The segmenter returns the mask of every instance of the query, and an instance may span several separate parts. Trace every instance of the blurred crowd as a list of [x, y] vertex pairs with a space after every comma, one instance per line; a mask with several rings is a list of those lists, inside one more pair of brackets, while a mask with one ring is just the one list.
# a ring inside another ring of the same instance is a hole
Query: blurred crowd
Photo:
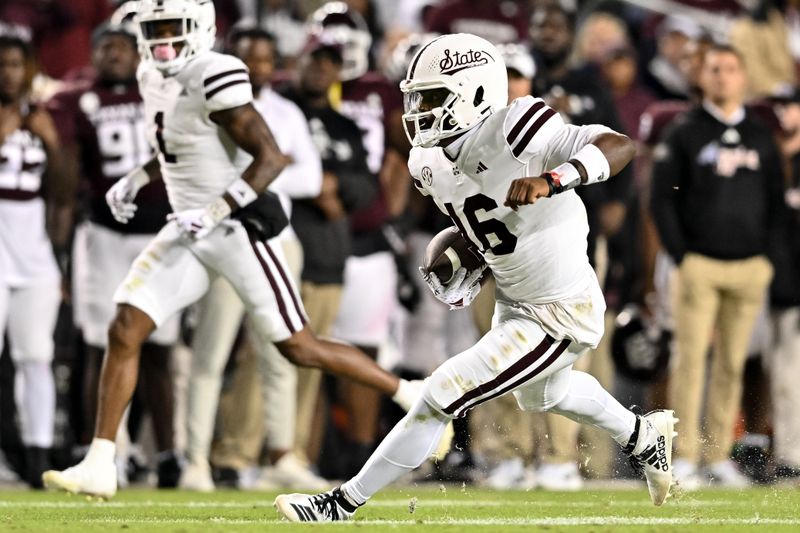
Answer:
[[[421, 379], [449, 357], [471, 346], [491, 325], [495, 297], [486, 288], [469, 308], [450, 312], [429, 293], [417, 270], [431, 237], [452, 224], [429, 200], [415, 193], [405, 163], [410, 148], [403, 131], [400, 83], [417, 49], [441, 33], [470, 32], [501, 46], [509, 79], [509, 100], [533, 93], [574, 124], [604, 124], [633, 138], [640, 148], [635, 163], [608, 183], [579, 190], [590, 222], [589, 255], [608, 300], [607, 333], [598, 349], [577, 363], [623, 401], [646, 409], [671, 407], [680, 419], [674, 473], [686, 490], [712, 483], [732, 487], [800, 478], [800, 392], [792, 381], [800, 369], [800, 184], [800, 0], [496, 0], [216, 0], [218, 49], [237, 56], [248, 66], [256, 104], [289, 164], [273, 185], [292, 223], [279, 237], [314, 332], [352, 343], [403, 378]], [[92, 440], [98, 378], [116, 289], [134, 258], [164, 223], [170, 210], [162, 184], [151, 184], [137, 197], [138, 213], [128, 226], [115, 222], [103, 198], [113, 182], [153, 157], [135, 75], [138, 59], [135, 30], [113, 0], [6, 0], [0, 4], [0, 319], [6, 339], [0, 338], [0, 482], [40, 487], [42, 470], [72, 464]], [[157, 330], [143, 348], [139, 387], [117, 439], [119, 481], [209, 491], [216, 487], [328, 489], [327, 480], [353, 476], [403, 412], [372, 389], [293, 366], [251, 334], [236, 293], [223, 281], [215, 282], [204, 299]], [[416, 480], [462, 481], [497, 488], [580, 489], [586, 480], [633, 477], [604, 436], [556, 415], [522, 413], [510, 397], [481, 406], [456, 422], [452, 447], [414, 474]]]

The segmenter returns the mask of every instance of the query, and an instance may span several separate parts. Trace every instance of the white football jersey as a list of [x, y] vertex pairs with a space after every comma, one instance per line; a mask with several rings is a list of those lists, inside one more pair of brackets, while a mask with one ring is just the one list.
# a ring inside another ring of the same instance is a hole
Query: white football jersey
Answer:
[[222, 195], [252, 161], [252, 157], [238, 147], [225, 131], [210, 119], [210, 113], [251, 103], [253, 95], [246, 66], [238, 58], [213, 52], [207, 52], [193, 59], [175, 76], [165, 78], [157, 68], [144, 62], [140, 65], [137, 76], [148, 122], [148, 140], [158, 154], [162, 174], [173, 211], [204, 207]]
[[518, 99], [486, 119], [448, 148], [450, 152], [458, 151], [454, 158], [441, 147], [412, 149], [409, 158], [409, 168], [417, 188], [431, 196], [442, 211], [449, 216], [467, 238], [480, 248], [497, 281], [499, 299], [514, 302], [541, 304], [558, 301], [584, 290], [594, 278], [587, 256], [588, 221], [584, 205], [574, 190], [538, 200], [535, 204], [522, 206], [516, 211], [503, 205], [511, 182], [516, 178], [536, 176], [561, 164], [598, 135], [611, 130], [602, 126], [579, 127], [565, 124], [560, 115], [539, 99], [528, 96]]

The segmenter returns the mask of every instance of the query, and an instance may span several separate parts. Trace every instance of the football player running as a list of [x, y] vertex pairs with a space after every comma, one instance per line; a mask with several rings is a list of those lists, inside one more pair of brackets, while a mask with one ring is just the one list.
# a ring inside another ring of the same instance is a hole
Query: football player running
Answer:
[[212, 0], [140, 0], [135, 16], [142, 59], [137, 76], [148, 122], [148, 139], [159, 155], [120, 180], [108, 191], [107, 200], [116, 219], [126, 221], [135, 215], [134, 197], [142, 185], [163, 178], [173, 212], [169, 222], [134, 261], [128, 276], [114, 295], [118, 312], [109, 327], [108, 344], [99, 385], [97, 422], [91, 447], [82, 462], [64, 471], [48, 471], [42, 476], [47, 487], [107, 498], [116, 493], [115, 433], [136, 384], [141, 345], [151, 332], [176, 312], [199, 299], [217, 276], [224, 276], [235, 289], [252, 318], [260, 342], [273, 342], [284, 356], [297, 365], [315, 367], [367, 384], [391, 396], [399, 403], [412, 403], [416, 388], [386, 372], [360, 352], [348, 345], [317, 339], [306, 325], [307, 319], [291, 277], [287, 273], [280, 248], [264, 236], [276, 236], [287, 222], [277, 197], [263, 193], [268, 185], [280, 172], [286, 163], [261, 115], [252, 105], [253, 93], [245, 65], [237, 58], [212, 52], [215, 29], [215, 15]]
[[[418, 51], [400, 88], [405, 95], [404, 124], [413, 146], [408, 165], [419, 191], [431, 196], [441, 210], [449, 215], [464, 237], [479, 247], [497, 282], [494, 326], [475, 346], [447, 360], [426, 381], [424, 392], [403, 420], [398, 423], [355, 477], [333, 490], [317, 495], [280, 495], [274, 503], [281, 514], [291, 521], [335, 521], [348, 519], [378, 490], [420, 465], [435, 446], [448, 421], [497, 396], [513, 391], [521, 410], [553, 412], [604, 429], [625, 449], [635, 467], [644, 473], [653, 503], [660, 506], [668, 495], [672, 479], [671, 456], [675, 419], [672, 411], [654, 411], [641, 417], [626, 409], [589, 374], [572, 370], [572, 364], [602, 339], [605, 301], [586, 254], [588, 226], [585, 208], [573, 188], [601, 182], [620, 171], [635, 156], [632, 140], [603, 126], [576, 126], [565, 124], [559, 114], [536, 97], [519, 98], [506, 107], [507, 92], [506, 69], [499, 52], [491, 43], [470, 34], [453, 34], [437, 38]], [[450, 306], [466, 306], [480, 289], [480, 269], [470, 273], [460, 271], [447, 286], [430, 273], [426, 279], [438, 298]]]

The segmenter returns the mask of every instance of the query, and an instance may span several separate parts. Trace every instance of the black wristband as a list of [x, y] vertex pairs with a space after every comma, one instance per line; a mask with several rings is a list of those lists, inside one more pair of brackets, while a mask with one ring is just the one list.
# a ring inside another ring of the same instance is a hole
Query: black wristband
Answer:
[[546, 173], [542, 176], [547, 183], [549, 188], [549, 192], [547, 197], [551, 197], [555, 194], [561, 192], [555, 182], [551, 174], [550, 173]]

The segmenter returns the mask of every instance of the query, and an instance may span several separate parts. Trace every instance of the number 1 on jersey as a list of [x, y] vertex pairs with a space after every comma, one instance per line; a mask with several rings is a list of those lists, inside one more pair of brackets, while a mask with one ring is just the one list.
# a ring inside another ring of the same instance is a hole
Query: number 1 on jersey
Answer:
[[[496, 201], [482, 193], [465, 198], [463, 212], [467, 223], [479, 242], [472, 242], [484, 252], [488, 250], [497, 256], [510, 254], [516, 249], [517, 237], [511, 233], [503, 222], [495, 218], [491, 218], [482, 221], [478, 220], [476, 213], [480, 210], [488, 213], [498, 207]], [[463, 221], [459, 218], [452, 204], [444, 203], [445, 207], [450, 217], [460, 230], [465, 239], [471, 240]], [[499, 242], [492, 246], [489, 240], [489, 235], [494, 235]]]
[[157, 127], [156, 134], [156, 138], [160, 151], [164, 157], [165, 162], [170, 163], [176, 163], [177, 159], [175, 155], [171, 154], [167, 151], [165, 141], [163, 136], [164, 124], [164, 113], [160, 111], [155, 114], [155, 123]]

